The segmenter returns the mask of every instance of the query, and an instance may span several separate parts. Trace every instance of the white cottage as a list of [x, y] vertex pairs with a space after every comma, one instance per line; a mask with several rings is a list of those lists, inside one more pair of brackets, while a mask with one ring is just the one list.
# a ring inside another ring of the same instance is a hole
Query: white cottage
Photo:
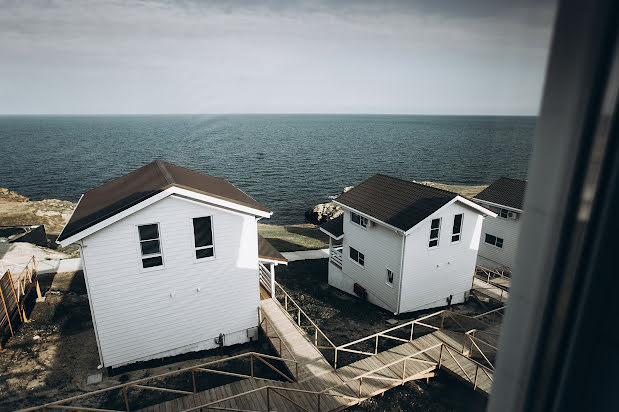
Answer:
[[79, 245], [95, 333], [102, 366], [115, 367], [129, 363], [246, 342], [257, 336], [259, 297], [259, 260], [270, 266], [287, 261], [269, 244], [257, 234], [257, 220], [271, 216], [272, 212], [227, 181], [164, 162], [156, 161], [83, 194], [70, 219], [57, 240], [63, 247], [75, 242]]
[[495, 219], [487, 219], [483, 222], [481, 241], [479, 248], [478, 259], [479, 264], [488, 268], [511, 271], [516, 251], [520, 229], [520, 222], [522, 215], [522, 210], [527, 181], [501, 177], [477, 195], [472, 199], [498, 214]]
[[371, 302], [396, 314], [459, 303], [467, 298], [472, 283], [483, 220], [485, 216], [496, 216], [493, 212], [454, 193], [420, 184], [383, 175], [377, 174], [337, 198], [333, 201], [343, 209], [343, 215], [322, 226], [321, 230], [330, 236], [330, 256], [328, 268], [328, 281], [331, 286], [367, 299]]

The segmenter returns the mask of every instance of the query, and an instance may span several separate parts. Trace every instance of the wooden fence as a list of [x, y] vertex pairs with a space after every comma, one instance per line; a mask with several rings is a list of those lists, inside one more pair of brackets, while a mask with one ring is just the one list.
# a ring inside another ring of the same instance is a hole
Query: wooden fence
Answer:
[[11, 273], [9, 269], [5, 271], [0, 279], [0, 297], [2, 305], [0, 308], [0, 351], [2, 348], [2, 342], [8, 336], [13, 336], [18, 326], [22, 323], [28, 321], [27, 317], [25, 304], [27, 296], [35, 289], [37, 293], [37, 297], [41, 298], [41, 293], [38, 281], [36, 265], [36, 261], [33, 256], [24, 266], [22, 272], [17, 275]]

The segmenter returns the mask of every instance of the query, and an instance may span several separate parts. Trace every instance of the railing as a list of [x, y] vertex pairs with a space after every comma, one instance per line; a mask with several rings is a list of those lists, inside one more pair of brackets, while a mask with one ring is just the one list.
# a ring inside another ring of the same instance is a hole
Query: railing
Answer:
[[[84, 399], [93, 396], [112, 391], [120, 390], [123, 394], [126, 412], [131, 410], [128, 393], [129, 389], [151, 390], [182, 395], [191, 395], [197, 393], [198, 389], [196, 383], [196, 372], [203, 373], [208, 373], [246, 379], [251, 378], [259, 380], [272, 381], [272, 379], [256, 377], [254, 371], [254, 360], [260, 361], [289, 382], [294, 382], [286, 374], [278, 369], [270, 363], [266, 359], [287, 362], [297, 362], [294, 360], [253, 352], [249, 352], [205, 363], [161, 374], [148, 377], [79, 395], [33, 407], [20, 410], [19, 412], [24, 412], [51, 409], [71, 410], [82, 411], [113, 411], [110, 409], [106, 409], [66, 405], [66, 403]], [[146, 382], [188, 372], [191, 372], [192, 378], [192, 390], [181, 390], [149, 385], [145, 385]], [[223, 363], [242, 358], [250, 358], [250, 369], [249, 374], [237, 373], [208, 368], [210, 366]]]
[[[494, 365], [487, 355], [489, 350], [495, 353], [499, 350], [494, 344], [498, 339], [499, 335], [494, 333], [474, 329], [465, 333], [465, 339], [463, 343], [462, 353], [469, 358], [474, 356], [474, 350], [475, 348], [493, 371], [494, 369]], [[488, 342], [492, 340], [492, 343]]]
[[258, 308], [259, 314], [259, 324], [263, 329], [267, 338], [277, 339], [279, 343], [279, 349], [278, 353], [281, 355], [283, 353], [281, 349], [285, 348], [291, 358], [290, 361], [294, 362], [295, 368], [295, 380], [299, 381], [298, 380], [298, 362], [292, 351], [288, 346], [274, 326], [270, 329], [275, 332], [275, 336], [269, 334], [269, 323], [272, 323], [265, 314], [260, 307]]
[[338, 267], [342, 268], [342, 253], [343, 247], [334, 247], [330, 249], [330, 257], [331, 261], [337, 265]]
[[[474, 360], [467, 357], [463, 354], [453, 350], [447, 344], [441, 344], [443, 345], [441, 353], [439, 356], [439, 370], [442, 364], [442, 354], [445, 352], [452, 358], [462, 373], [462, 375], [458, 373], [459, 376], [467, 380], [473, 385], [473, 389], [476, 390], [478, 386], [480, 374], [480, 370], [488, 378], [490, 382], [493, 382], [492, 370], [479, 363]], [[470, 376], [460, 362], [456, 359], [456, 357], [460, 358], [463, 362], [467, 362], [475, 364], [475, 369], [473, 377]]]
[[[279, 283], [275, 282], [275, 287], [276, 291], [275, 296], [280, 303], [286, 315], [290, 317], [297, 326], [299, 328], [307, 335], [310, 341], [317, 349], [334, 350], [337, 348], [333, 343], [320, 329], [306, 313], [301, 308], [287, 292], [283, 288]], [[319, 344], [319, 338], [322, 338], [326, 342], [327, 346]], [[308, 330], [313, 330], [313, 334], [308, 333]]]
[[507, 279], [511, 281], [510, 277], [505, 275], [505, 270], [491, 269], [480, 265], [476, 265], [475, 275], [482, 280], [486, 281], [487, 283], [491, 283], [492, 279], [498, 278]]
[[260, 282], [266, 290], [270, 293], [272, 292], [271, 283], [271, 274], [269, 270], [261, 263], [259, 263], [259, 278]]
[[26, 263], [24, 268], [14, 281], [14, 288], [15, 286], [18, 301], [20, 301], [22, 296], [26, 295], [29, 289], [29, 287], [32, 283], [36, 283], [37, 292], [39, 298], [41, 295], [37, 280], [37, 269], [35, 257], [34, 256]]
[[500, 303], [506, 303], [509, 296], [509, 292], [504, 290], [504, 289], [497, 286], [492, 286], [490, 283], [488, 287], [473, 287], [471, 291], [479, 293], [485, 296], [486, 298], [494, 300]]

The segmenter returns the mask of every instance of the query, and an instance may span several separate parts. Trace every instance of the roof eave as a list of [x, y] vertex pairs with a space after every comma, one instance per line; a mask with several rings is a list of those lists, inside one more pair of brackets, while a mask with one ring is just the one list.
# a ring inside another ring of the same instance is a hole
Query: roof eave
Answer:
[[333, 200], [333, 203], [343, 208], [347, 209], [356, 213], [362, 216], [372, 220], [377, 223], [384, 225], [384, 226], [401, 234], [405, 234], [407, 231], [396, 227], [385, 222], [375, 217], [368, 214], [346, 205], [342, 203], [337, 200]]
[[179, 185], [174, 184], [166, 186], [166, 189], [152, 196], [146, 198], [130, 207], [112, 215], [105, 219], [91, 226], [85, 228], [64, 239], [56, 240], [63, 247], [80, 240], [148, 206], [173, 194], [189, 197], [189, 198], [229, 209], [256, 216], [270, 218], [273, 212], [257, 209], [228, 200], [198, 191], [187, 189]]
[[513, 211], [521, 213], [523, 213], [523, 210], [521, 209], [506, 205], [488, 201], [483, 199], [475, 198], [474, 196], [473, 200], [487, 204], [487, 205], [502, 208]]

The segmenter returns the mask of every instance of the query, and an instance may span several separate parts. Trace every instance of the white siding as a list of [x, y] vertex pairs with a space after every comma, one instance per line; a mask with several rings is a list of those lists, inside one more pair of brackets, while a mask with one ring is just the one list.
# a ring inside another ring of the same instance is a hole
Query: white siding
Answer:
[[[258, 326], [257, 309], [259, 302], [256, 217], [170, 196], [85, 238], [83, 252], [91, 304], [104, 366], [113, 366], [190, 351], [215, 347], [214, 338], [223, 332], [226, 336], [225, 345], [248, 341], [247, 330]], [[137, 225], [159, 223], [165, 269], [142, 271], [138, 240]], [[202, 262], [194, 260], [192, 217], [212, 215], [215, 253], [216, 259]]]
[[[483, 216], [458, 202], [456, 202], [439, 210], [417, 225], [405, 239], [404, 270], [400, 311], [406, 312], [447, 305], [447, 299], [451, 294], [453, 304], [462, 302], [467, 297], [472, 283], [482, 224]], [[428, 248], [431, 220], [438, 217], [442, 218], [439, 241], [439, 246], [432, 249]], [[464, 213], [461, 239], [458, 243], [451, 242], [454, 215]]]
[[[403, 236], [379, 224], [373, 225], [369, 223], [365, 229], [350, 221], [350, 211], [344, 210], [344, 231], [342, 261], [342, 268], [341, 272], [330, 263], [329, 267], [330, 275], [330, 284], [354, 295], [352, 288], [354, 283], [358, 283], [368, 291], [368, 301], [393, 312], [397, 311], [397, 295], [399, 287]], [[349, 250], [351, 246], [365, 255], [365, 263], [363, 267], [351, 260]], [[386, 271], [388, 267], [394, 274], [394, 281], [392, 287], [386, 283]]]
[[[485, 219], [482, 228], [482, 234], [480, 239], [479, 254], [478, 262], [484, 266], [495, 269], [504, 268], [512, 268], [520, 230], [520, 221], [523, 216], [519, 213], [518, 219], [505, 219], [498, 217], [495, 218], [489, 217]], [[485, 243], [485, 235], [486, 233], [503, 239], [503, 247], [501, 248]], [[491, 210], [498, 212], [498, 208], [490, 207]]]

